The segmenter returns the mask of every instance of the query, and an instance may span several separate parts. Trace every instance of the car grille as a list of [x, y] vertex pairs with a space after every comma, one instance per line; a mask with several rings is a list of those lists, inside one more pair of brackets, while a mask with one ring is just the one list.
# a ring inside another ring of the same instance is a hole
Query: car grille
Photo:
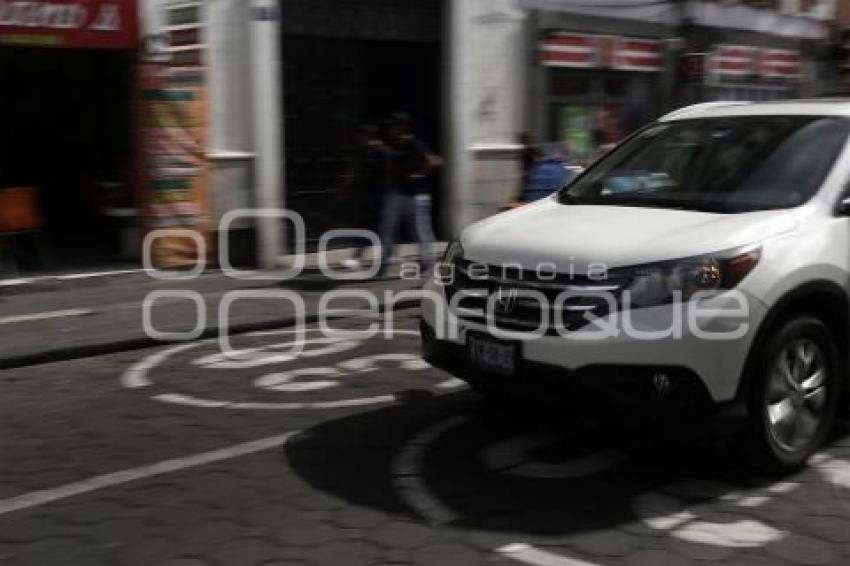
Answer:
[[[596, 317], [603, 317], [610, 313], [612, 304], [618, 306], [622, 292], [628, 286], [629, 278], [591, 278], [584, 275], [558, 275], [541, 278], [537, 272], [502, 266], [487, 266], [487, 272], [479, 263], [470, 273], [470, 262], [464, 260], [456, 264], [452, 279], [446, 285], [447, 298], [453, 306], [453, 313], [462, 320], [483, 325], [494, 325], [499, 329], [516, 332], [532, 332], [542, 327], [547, 335], [559, 335], [559, 326], [562, 331], [575, 331], [585, 326]], [[521, 296], [526, 291], [539, 292], [545, 299]], [[493, 311], [488, 318], [488, 302], [494, 300]], [[559, 303], [558, 296], [563, 297]]]

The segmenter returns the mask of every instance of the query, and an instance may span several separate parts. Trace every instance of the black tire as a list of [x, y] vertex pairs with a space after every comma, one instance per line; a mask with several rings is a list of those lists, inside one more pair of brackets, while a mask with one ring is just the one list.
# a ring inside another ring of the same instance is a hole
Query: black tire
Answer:
[[[810, 456], [821, 447], [832, 429], [842, 393], [843, 379], [836, 344], [829, 329], [821, 320], [806, 314], [795, 314], [784, 319], [774, 330], [760, 352], [755, 374], [751, 376], [748, 404], [748, 415], [745, 432], [738, 447], [745, 460], [760, 471], [770, 474], [785, 474], [805, 466]], [[801, 387], [796, 389], [790, 384], [788, 398], [783, 398], [784, 393], [778, 390], [781, 375], [796, 374], [804, 375], [808, 370], [802, 371], [803, 363], [797, 364], [794, 354], [800, 344], [804, 344], [804, 352], [817, 352], [811, 356], [819, 355], [824, 373], [822, 391], [815, 396], [814, 388], [810, 396], [803, 384], [813, 380], [800, 379]], [[793, 370], [782, 373], [780, 363]], [[797, 442], [789, 441], [799, 434]], [[811, 399], [820, 399], [819, 403], [812, 403]]]

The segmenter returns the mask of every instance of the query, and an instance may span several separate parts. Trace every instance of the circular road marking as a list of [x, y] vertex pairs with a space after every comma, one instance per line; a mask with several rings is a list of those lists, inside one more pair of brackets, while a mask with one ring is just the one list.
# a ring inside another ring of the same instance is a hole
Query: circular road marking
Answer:
[[[300, 339], [284, 344], [275, 344], [236, 350], [228, 355], [221, 352], [199, 357], [191, 363], [201, 369], [212, 370], [251, 369], [276, 364], [285, 364], [298, 359], [313, 358], [342, 353], [359, 347], [363, 342], [343, 333], [336, 336], [304, 337], [321, 329], [264, 331], [246, 334], [250, 337], [302, 335]], [[267, 391], [293, 393], [327, 390], [341, 385], [340, 378], [371, 373], [389, 365], [405, 371], [420, 371], [431, 367], [417, 355], [408, 353], [385, 353], [344, 360], [332, 366], [300, 368], [264, 374], [254, 380], [254, 385]], [[397, 401], [395, 394], [388, 394], [329, 401], [293, 402], [238, 402], [174, 393], [152, 394], [152, 399], [162, 402], [199, 408], [270, 411], [283, 410], [331, 409], [393, 403]], [[149, 388], [155, 385], [151, 375], [152, 371], [166, 362], [173, 356], [217, 341], [215, 338], [169, 347], [146, 356], [131, 366], [120, 378], [124, 388], [135, 389]], [[434, 385], [441, 389], [451, 389], [462, 386], [464, 382], [454, 379], [449, 379]], [[392, 329], [393, 334], [419, 336], [418, 330]], [[298, 347], [301, 352], [280, 351], [284, 346], [288, 351]]]

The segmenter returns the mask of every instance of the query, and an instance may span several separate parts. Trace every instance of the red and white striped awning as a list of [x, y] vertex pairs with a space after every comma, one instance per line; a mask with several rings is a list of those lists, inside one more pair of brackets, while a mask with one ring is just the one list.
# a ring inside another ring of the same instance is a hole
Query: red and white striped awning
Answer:
[[758, 74], [760, 57], [758, 48], [742, 46], [722, 45], [718, 46], [711, 59], [709, 67], [711, 72], [718, 75], [735, 76], [752, 76]]
[[766, 49], [762, 51], [760, 69], [761, 75], [770, 78], [790, 78], [795, 79], [800, 77], [801, 73], [801, 59], [799, 54], [795, 51], [779, 49]]
[[540, 55], [542, 65], [583, 68], [590, 68], [596, 66], [596, 48], [592, 36], [558, 33], [554, 33], [542, 42]]
[[563, 32], [556, 32], [551, 34], [540, 43], [540, 61], [542, 65], [573, 68], [609, 68], [618, 70], [656, 72], [663, 68], [664, 42], [657, 40], [601, 35], [575, 34]]
[[725, 45], [718, 45], [710, 59], [709, 70], [715, 77], [736, 77], [759, 76], [769, 78], [798, 79], [800, 75], [801, 60], [799, 54], [795, 51], [779, 49], [765, 49], [747, 46]]

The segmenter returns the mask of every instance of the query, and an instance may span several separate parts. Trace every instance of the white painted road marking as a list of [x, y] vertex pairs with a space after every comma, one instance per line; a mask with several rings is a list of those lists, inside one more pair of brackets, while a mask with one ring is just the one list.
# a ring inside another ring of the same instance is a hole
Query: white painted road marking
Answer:
[[[354, 359], [345, 360], [339, 363], [334, 367], [311, 367], [294, 369], [289, 371], [267, 374], [256, 379], [253, 383], [259, 388], [275, 391], [294, 393], [314, 391], [336, 387], [342, 384], [338, 379], [331, 379], [301, 382], [294, 381], [300, 377], [309, 376], [331, 378], [340, 378], [373, 373], [379, 370], [383, 362], [394, 363], [400, 371], [417, 371], [430, 369], [430, 365], [423, 361], [420, 356], [407, 353], [392, 353], [372, 355]], [[302, 355], [309, 355], [310, 351], [305, 351]]]
[[54, 311], [37, 313], [31, 313], [2, 317], [0, 317], [0, 325], [12, 324], [38, 321], [81, 316], [92, 314], [94, 311], [90, 309], [67, 309]]
[[[331, 378], [338, 378], [343, 375], [338, 369], [331, 367], [315, 367], [311, 368], [300, 368], [288, 371], [267, 374], [255, 380], [254, 384], [259, 388], [275, 391], [292, 393], [296, 393], [328, 389], [340, 386], [340, 381]], [[304, 382], [295, 381], [300, 377], [305, 377], [328, 378]]]
[[534, 566], [597, 566], [596, 564], [580, 560], [569, 558], [556, 554], [541, 550], [524, 543], [513, 543], [498, 548], [496, 552], [504, 556], [520, 562]]
[[818, 470], [832, 485], [833, 491], [839, 500], [846, 505], [850, 504], [850, 462], [844, 459], [835, 458], [824, 454], [812, 458], [811, 465]]
[[[294, 377], [315, 375], [328, 377], [328, 370], [347, 372], [351, 375], [365, 375], [375, 371], [388, 362], [397, 364], [400, 369], [415, 371], [431, 368], [417, 355], [406, 353], [388, 353], [341, 361], [335, 368], [306, 368], [263, 375], [254, 380], [254, 385], [272, 391], [296, 394], [302, 392], [326, 389], [337, 384], [328, 380], [293, 382]], [[153, 400], [173, 404], [208, 409], [271, 411], [276, 410], [325, 410], [394, 403], [399, 400], [394, 393], [360, 398], [306, 402], [242, 402], [198, 397], [175, 392], [151, 395]], [[148, 355], [128, 368], [120, 378], [124, 388], [137, 389], [155, 386], [149, 373], [176, 354], [213, 343], [217, 339], [207, 339], [176, 345]], [[229, 365], [226, 357], [221, 353], [202, 356], [192, 363], [201, 369], [212, 371], [244, 366], [247, 359], [249, 367], [292, 361], [300, 356], [289, 355], [285, 357], [270, 355], [268, 351], [283, 347], [279, 343], [241, 350], [251, 356], [245, 360], [236, 360], [236, 365]], [[324, 347], [314, 350], [305, 350], [300, 355], [304, 357], [314, 357], [341, 353], [360, 345], [359, 341], [348, 339], [344, 335], [302, 340], [303, 344], [308, 346], [317, 344]], [[296, 334], [300, 331], [284, 329], [251, 333], [248, 337], [264, 337]], [[439, 388], [450, 389], [463, 384], [460, 380], [448, 380], [434, 386]], [[393, 328], [389, 330], [394, 334], [410, 336], [420, 336], [418, 331]], [[319, 328], [310, 328], [305, 332], [320, 332]], [[259, 357], [252, 356], [259, 353]]]
[[69, 274], [45, 277], [45, 279], [53, 279], [61, 281], [65, 281], [106, 277], [121, 275], [135, 274], [144, 273], [145, 270], [141, 269], [129, 269], [127, 270], [119, 270], [96, 272], [90, 272], [73, 274]]
[[159, 365], [170, 356], [180, 352], [186, 350], [199, 346], [203, 342], [196, 342], [194, 343], [182, 344], [168, 348], [154, 354], [147, 356], [132, 366], [122, 375], [121, 380], [122, 385], [127, 388], [141, 388], [153, 385], [147, 375], [149, 370]]
[[[632, 507], [636, 515], [651, 529], [664, 532], [673, 537], [687, 542], [711, 545], [727, 548], [758, 548], [784, 538], [789, 534], [754, 519], [742, 519], [725, 522], [715, 522], [699, 518], [695, 513], [685, 507], [684, 502], [676, 498], [656, 492], [647, 492], [636, 497], [632, 502]], [[733, 498], [729, 503], [738, 504], [739, 498]], [[744, 501], [744, 508], [750, 502]], [[698, 487], [698, 483], [693, 484]]]
[[[367, 356], [355, 359], [345, 360], [339, 364], [340, 368], [356, 373], [366, 373], [378, 371], [382, 365], [389, 365], [386, 363], [394, 363], [399, 370], [410, 371], [419, 371], [429, 369], [431, 366], [424, 361], [419, 354], [405, 353], [388, 353]], [[413, 333], [418, 336], [418, 332]]]
[[217, 450], [184, 457], [167, 460], [148, 465], [94, 477], [59, 487], [32, 492], [0, 501], [0, 515], [35, 507], [83, 494], [140, 480], [239, 457], [280, 447], [299, 431], [294, 431], [288, 433], [240, 444]]
[[[253, 348], [237, 349], [204, 356], [192, 362], [196, 366], [206, 369], [218, 369], [223, 370], [256, 368], [268, 365], [282, 364], [301, 359], [319, 357], [341, 353], [355, 348], [362, 345], [361, 341], [352, 340], [337, 336], [321, 336], [313, 339], [300, 339], [284, 344], [271, 344]], [[318, 333], [320, 329], [279, 330], [280, 335]], [[308, 346], [324, 346], [316, 349], [304, 349]], [[274, 350], [286, 349], [284, 353], [274, 353]]]
[[335, 401], [313, 402], [234, 402], [213, 400], [178, 394], [161, 394], [153, 397], [154, 400], [174, 404], [202, 408], [211, 408], [237, 410], [256, 410], [261, 411], [282, 410], [332, 409], [358, 407], [386, 403], [392, 403], [397, 401], [396, 395], [386, 395], [353, 399], [346, 399]]
[[120, 270], [97, 272], [82, 273], [22, 278], [6, 279], [0, 280], [0, 287], [10, 287], [26, 285], [46, 281], [67, 281], [96, 278], [120, 275], [144, 273], [144, 269], [130, 269], [128, 270]]
[[732, 503], [740, 507], [746, 507], [753, 508], [760, 507], [770, 502], [774, 496], [788, 493], [799, 487], [799, 483], [793, 482], [779, 482], [760, 490], [755, 490], [749, 493], [745, 494], [735, 491], [722, 495], [718, 500]]
[[[786, 536], [785, 532], [750, 518], [726, 523], [717, 523], [701, 520], [691, 511], [682, 507], [682, 502], [677, 499], [654, 492], [649, 492], [635, 498], [632, 505], [646, 525], [681, 540], [730, 548], [751, 548], [762, 547]], [[497, 553], [517, 561], [534, 566], [597, 566], [591, 563], [566, 557], [523, 543], [513, 543], [496, 549]], [[771, 497], [788, 493], [799, 487], [798, 483], [785, 481], [776, 483], [748, 495], [732, 491], [718, 499], [744, 508], [769, 503]], [[843, 485], [850, 486], [850, 463], [824, 454], [812, 457], [811, 466], [825, 474], [826, 478], [837, 488]], [[700, 484], [696, 482], [692, 485], [698, 488]]]

